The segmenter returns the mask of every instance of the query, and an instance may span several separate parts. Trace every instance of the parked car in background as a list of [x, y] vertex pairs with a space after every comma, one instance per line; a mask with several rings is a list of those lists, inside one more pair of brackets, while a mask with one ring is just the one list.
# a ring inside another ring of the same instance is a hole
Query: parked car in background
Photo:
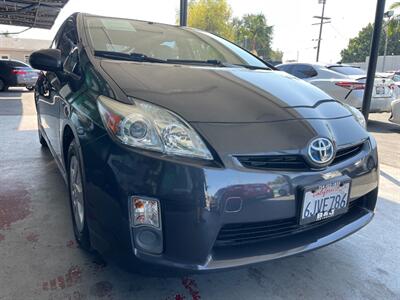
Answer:
[[400, 86], [400, 71], [397, 71], [393, 74], [393, 78], [392, 78], [395, 83], [399, 88]]
[[385, 73], [383, 74], [387, 74], [388, 78], [392, 79], [397, 86], [400, 87], [400, 70], [398, 71], [393, 71]]
[[138, 272], [157, 273], [164, 269], [187, 272], [203, 272], [243, 266], [296, 254], [326, 246], [359, 230], [373, 218], [377, 199], [379, 170], [376, 141], [365, 129], [365, 120], [358, 110], [336, 100], [312, 85], [279, 71], [250, 53], [224, 39], [200, 30], [150, 22], [75, 14], [62, 25], [54, 40], [54, 47], [34, 52], [30, 58], [31, 65], [43, 71], [38, 80], [35, 93], [40, 144], [49, 147], [68, 187], [73, 229], [77, 241], [83, 249], [94, 250]]
[[400, 99], [393, 101], [391, 105], [392, 105], [392, 112], [391, 116], [389, 120], [392, 122], [400, 125]]
[[25, 87], [29, 90], [33, 90], [37, 80], [40, 71], [35, 70], [30, 66], [20, 61], [14, 60], [0, 60], [0, 91], [4, 91], [11, 87], [21, 86]]
[[[361, 110], [362, 105], [366, 79], [366, 72], [360, 68], [344, 64], [292, 63], [277, 65], [276, 68], [306, 81], [318, 87], [335, 99], [357, 108]], [[378, 76], [375, 79], [370, 111], [373, 112], [391, 112], [391, 102], [396, 99], [396, 94], [392, 79], [382, 78]]]
[[395, 91], [396, 98], [400, 98], [400, 71], [394, 72], [396, 71], [391, 71], [393, 72], [377, 73], [377, 76], [393, 81], [392, 86], [392, 87]]

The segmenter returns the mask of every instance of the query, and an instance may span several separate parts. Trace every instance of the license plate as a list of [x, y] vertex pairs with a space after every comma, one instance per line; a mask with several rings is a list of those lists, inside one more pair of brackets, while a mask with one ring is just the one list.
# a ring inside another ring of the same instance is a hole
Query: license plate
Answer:
[[350, 180], [345, 181], [338, 181], [322, 184], [304, 189], [304, 193], [300, 219], [300, 224], [302, 225], [334, 217], [347, 212], [348, 208], [350, 185]]
[[384, 95], [385, 93], [385, 87], [383, 86], [376, 86], [376, 95]]

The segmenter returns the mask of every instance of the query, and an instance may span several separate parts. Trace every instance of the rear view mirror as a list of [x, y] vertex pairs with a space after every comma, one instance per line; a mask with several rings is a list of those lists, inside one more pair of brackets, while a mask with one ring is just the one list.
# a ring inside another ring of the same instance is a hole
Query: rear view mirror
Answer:
[[58, 49], [43, 49], [35, 52], [31, 54], [29, 61], [31, 66], [36, 69], [44, 71], [62, 71], [63, 67], [62, 66], [61, 51]]

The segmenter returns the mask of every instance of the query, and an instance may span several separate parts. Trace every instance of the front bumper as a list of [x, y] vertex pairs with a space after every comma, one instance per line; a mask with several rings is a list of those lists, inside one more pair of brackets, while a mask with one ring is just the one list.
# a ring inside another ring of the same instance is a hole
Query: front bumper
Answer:
[[[394, 95], [393, 97], [372, 97], [371, 101], [370, 112], [373, 113], [391, 112], [392, 108], [391, 109], [391, 104], [395, 99]], [[354, 90], [345, 98], [344, 102], [358, 109], [362, 108], [363, 101], [364, 91], [360, 90]]]
[[[237, 267], [292, 255], [321, 247], [343, 238], [365, 226], [373, 217], [377, 196], [379, 171], [376, 145], [372, 137], [366, 149], [347, 160], [321, 171], [295, 172], [285, 172], [249, 170], [194, 165], [159, 159], [127, 150], [110, 141], [108, 136], [104, 136], [83, 149], [87, 185], [86, 190], [89, 209], [88, 222], [94, 248], [107, 257], [111, 257], [122, 266], [129, 266], [136, 271], [153, 274], [162, 271], [172, 270], [173, 274], [211, 271]], [[299, 204], [298, 189], [303, 186], [311, 186], [333, 174], [350, 177], [352, 181], [350, 201], [356, 204], [352, 210], [338, 218], [322, 224], [269, 239], [263, 239], [247, 244], [218, 246], [216, 242], [221, 229], [226, 225], [243, 223], [270, 222], [296, 218]], [[161, 204], [163, 236], [163, 252], [159, 256], [138, 249], [133, 241], [129, 218], [129, 200], [132, 195], [144, 196], [158, 199]], [[240, 210], [227, 210], [228, 201], [233, 198], [242, 198]], [[259, 189], [263, 185], [268, 185], [270, 188]]]
[[28, 76], [30, 77], [24, 76], [17, 76], [16, 81], [15, 87], [16, 86], [35, 86], [37, 81], [38, 76]]

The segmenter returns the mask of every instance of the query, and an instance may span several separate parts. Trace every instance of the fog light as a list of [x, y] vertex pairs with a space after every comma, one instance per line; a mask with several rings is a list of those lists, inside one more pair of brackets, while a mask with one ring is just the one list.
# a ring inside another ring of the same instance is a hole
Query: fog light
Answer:
[[133, 211], [131, 216], [132, 216], [133, 225], [134, 227], [143, 225], [152, 226], [156, 228], [160, 228], [160, 208], [159, 201], [154, 199], [145, 199], [136, 197], [132, 197], [132, 207]]
[[142, 250], [155, 254], [159, 254], [163, 252], [163, 247], [162, 232], [159, 230], [147, 227], [141, 227], [135, 229], [135, 242], [136, 246]]

